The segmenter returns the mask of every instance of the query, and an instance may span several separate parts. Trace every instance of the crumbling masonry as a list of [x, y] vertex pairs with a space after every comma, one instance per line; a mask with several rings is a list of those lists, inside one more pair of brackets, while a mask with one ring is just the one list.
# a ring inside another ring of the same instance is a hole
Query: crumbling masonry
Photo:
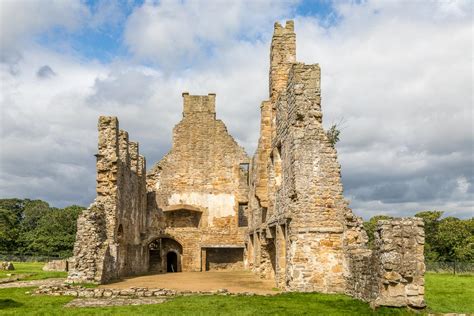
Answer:
[[288, 21], [284, 27], [276, 22], [270, 52], [269, 100], [262, 101], [260, 137], [255, 155], [251, 159], [228, 133], [224, 123], [216, 118], [215, 95], [199, 96], [183, 93], [183, 119], [174, 127], [172, 150], [146, 174], [145, 159], [139, 155], [138, 143], [129, 142], [127, 132], [120, 130], [116, 117], [100, 117], [97, 162], [97, 197], [94, 203], [80, 216], [72, 266], [69, 273], [69, 281], [105, 283], [126, 276], [150, 273], [231, 269], [249, 269], [264, 278], [274, 279], [276, 286], [287, 291], [314, 291], [328, 293], [345, 293], [375, 305], [424, 307], [424, 236], [423, 221], [413, 218], [379, 221], [373, 249], [369, 249], [361, 219], [353, 214], [344, 198], [336, 150], [329, 142], [322, 124], [320, 70], [319, 64], [307, 65], [296, 62], [296, 38], [292, 21]]

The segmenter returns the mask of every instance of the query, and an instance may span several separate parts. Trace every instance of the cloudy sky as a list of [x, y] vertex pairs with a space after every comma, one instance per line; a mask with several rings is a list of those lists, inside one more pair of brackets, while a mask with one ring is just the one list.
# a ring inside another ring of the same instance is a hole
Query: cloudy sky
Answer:
[[95, 154], [97, 143], [96, 123], [98, 115], [116, 115], [133, 140], [139, 141], [141, 153], [146, 156], [149, 168], [171, 148], [171, 128], [180, 120], [182, 108], [181, 92], [188, 91], [193, 94], [217, 93], [218, 117], [223, 119], [232, 135], [253, 155], [258, 137], [260, 102], [268, 97], [269, 46], [274, 22], [294, 18], [297, 37], [297, 60], [307, 63], [319, 63], [322, 68], [322, 95], [325, 127], [341, 122], [341, 141], [337, 144], [346, 196], [356, 214], [369, 218], [375, 214], [411, 215], [420, 210], [442, 209], [446, 214], [466, 218], [474, 215], [473, 10], [471, 1], [297, 1], [166, 0], [158, 1], [133, 1], [1, 0], [0, 5], [0, 134], [0, 197], [25, 197], [45, 200], [58, 207], [74, 204], [88, 205], [95, 197]]

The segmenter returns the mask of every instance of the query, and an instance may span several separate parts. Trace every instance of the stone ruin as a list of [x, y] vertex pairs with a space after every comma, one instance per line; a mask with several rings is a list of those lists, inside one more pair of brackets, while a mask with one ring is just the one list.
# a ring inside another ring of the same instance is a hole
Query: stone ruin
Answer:
[[140, 155], [138, 143], [129, 141], [128, 133], [120, 129], [116, 117], [100, 117], [98, 125], [99, 135], [97, 159], [97, 196], [93, 204], [79, 216], [74, 256], [69, 268], [68, 282], [107, 283], [122, 277], [149, 273], [247, 269], [266, 279], [274, 279], [276, 287], [287, 291], [335, 293], [344, 293], [369, 302], [374, 306], [397, 306], [424, 307], [424, 232], [422, 219], [403, 218], [379, 221], [373, 249], [369, 249], [362, 219], [353, 214], [344, 197], [336, 149], [329, 141], [322, 124], [320, 68], [318, 64], [307, 65], [296, 61], [296, 38], [293, 21], [287, 21], [285, 27], [276, 22], [270, 50], [269, 99], [261, 103], [261, 125], [257, 151], [250, 158], [229, 134], [224, 123], [216, 117], [216, 94], [192, 95], [183, 92], [183, 119], [174, 127], [172, 149], [147, 172], [144, 157]]

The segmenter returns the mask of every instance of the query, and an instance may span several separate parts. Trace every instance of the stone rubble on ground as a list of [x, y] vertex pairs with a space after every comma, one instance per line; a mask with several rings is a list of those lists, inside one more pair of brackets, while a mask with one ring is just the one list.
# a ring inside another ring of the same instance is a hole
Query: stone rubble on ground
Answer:
[[15, 270], [15, 268], [12, 262], [1, 262], [0, 266], [0, 270], [7, 270], [7, 271], [11, 270]]

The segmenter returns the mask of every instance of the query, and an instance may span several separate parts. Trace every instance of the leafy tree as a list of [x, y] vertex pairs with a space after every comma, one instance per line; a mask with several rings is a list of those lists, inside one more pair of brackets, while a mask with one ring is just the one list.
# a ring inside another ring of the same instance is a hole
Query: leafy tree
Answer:
[[17, 199], [0, 199], [0, 252], [10, 252], [15, 251], [18, 247], [18, 239], [20, 232], [19, 226], [21, 221], [24, 205], [23, 200]]
[[63, 257], [71, 255], [75, 238], [77, 217], [84, 208], [76, 205], [70, 206], [63, 209], [54, 208], [50, 207], [48, 203], [40, 200], [0, 199], [0, 252], [6, 252], [14, 254], [56, 256], [58, 255]]
[[453, 217], [447, 217], [440, 221], [437, 233], [435, 238], [436, 240], [436, 249], [440, 256], [441, 261], [470, 261], [474, 260], [474, 230], [472, 226], [472, 220], [463, 220]]
[[424, 222], [425, 236], [425, 250], [424, 252], [426, 261], [434, 261], [443, 260], [440, 258], [440, 254], [436, 248], [437, 242], [437, 236], [440, 219], [443, 214], [443, 211], [423, 211], [415, 214], [415, 218], [416, 217], [422, 218]]

